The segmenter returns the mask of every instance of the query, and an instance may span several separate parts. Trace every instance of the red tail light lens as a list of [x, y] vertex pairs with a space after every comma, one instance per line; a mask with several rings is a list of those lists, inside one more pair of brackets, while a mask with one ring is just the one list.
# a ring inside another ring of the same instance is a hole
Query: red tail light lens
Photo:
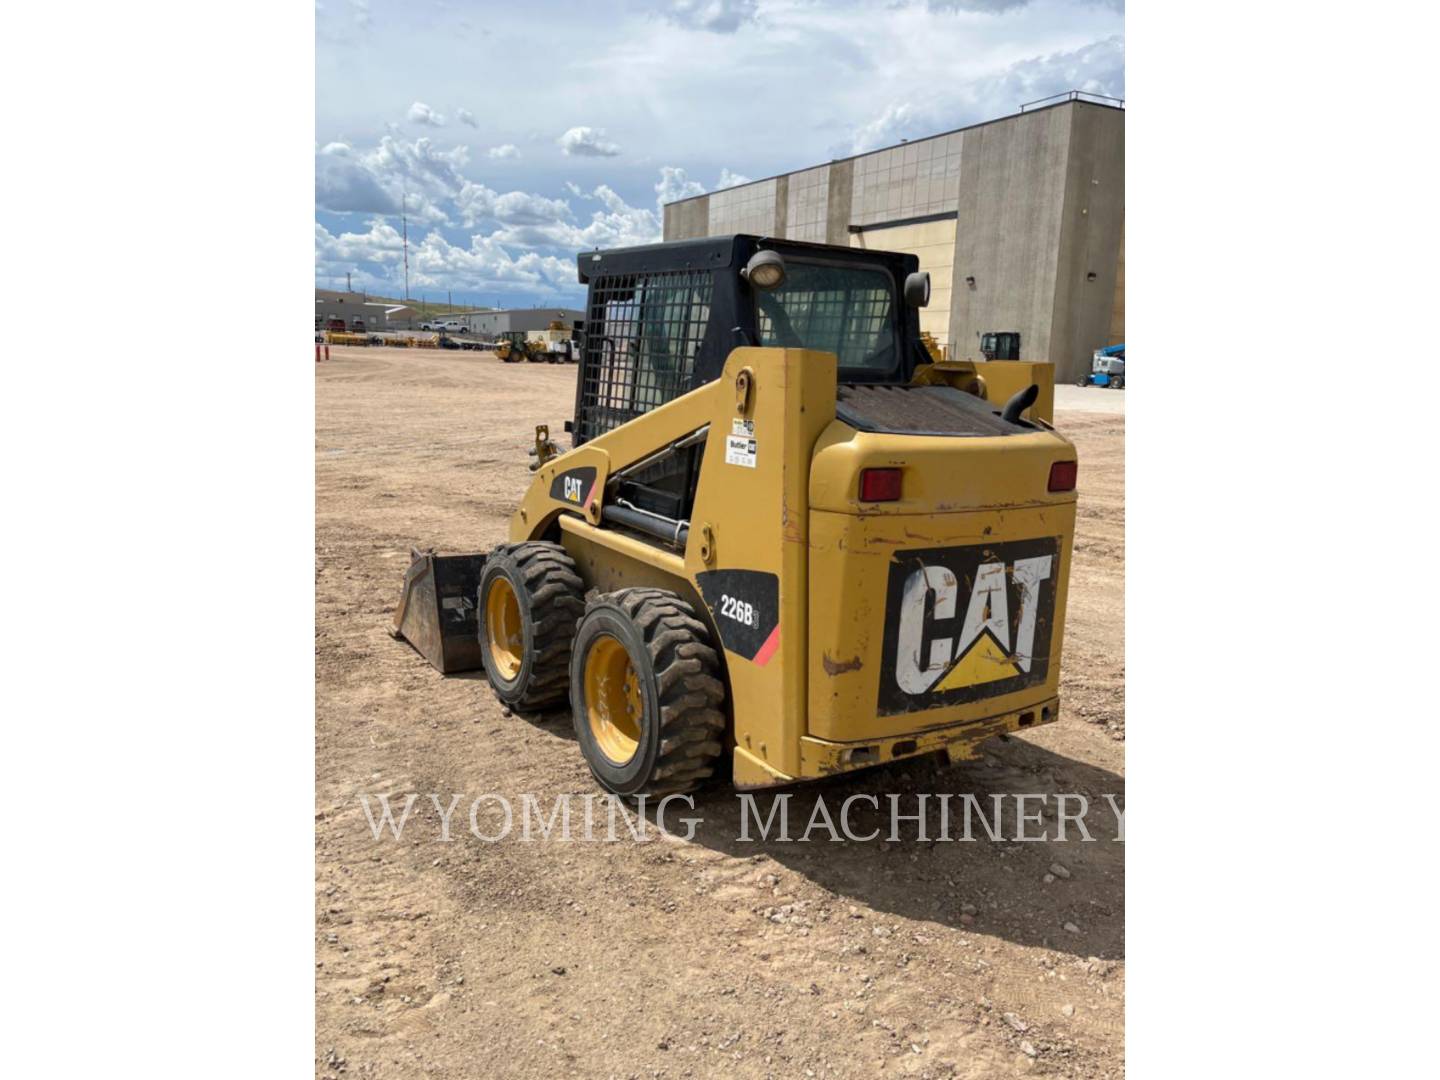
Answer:
[[880, 502], [897, 501], [901, 498], [902, 478], [902, 470], [897, 468], [873, 468], [862, 470], [860, 476], [860, 490], [859, 499], [863, 502]]
[[1062, 461], [1053, 463], [1049, 474], [1048, 491], [1053, 492], [1064, 492], [1073, 491], [1076, 485], [1078, 465], [1076, 461]]

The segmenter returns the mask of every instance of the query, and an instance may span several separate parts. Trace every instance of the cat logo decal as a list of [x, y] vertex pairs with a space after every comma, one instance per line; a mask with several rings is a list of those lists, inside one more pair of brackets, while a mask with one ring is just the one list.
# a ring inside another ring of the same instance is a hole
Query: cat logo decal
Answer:
[[897, 552], [890, 568], [878, 712], [887, 715], [957, 704], [1014, 691], [1043, 682], [1048, 674], [1058, 569], [1058, 540], [1052, 537], [1015, 542]]

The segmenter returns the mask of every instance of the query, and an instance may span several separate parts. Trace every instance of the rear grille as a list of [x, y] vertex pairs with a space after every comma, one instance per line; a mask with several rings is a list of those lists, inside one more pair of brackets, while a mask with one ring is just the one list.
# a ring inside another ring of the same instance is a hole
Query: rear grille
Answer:
[[708, 325], [714, 277], [709, 270], [684, 270], [656, 273], [607, 275], [592, 282], [587, 323], [576, 444], [583, 443], [689, 391], [693, 385], [696, 357]]

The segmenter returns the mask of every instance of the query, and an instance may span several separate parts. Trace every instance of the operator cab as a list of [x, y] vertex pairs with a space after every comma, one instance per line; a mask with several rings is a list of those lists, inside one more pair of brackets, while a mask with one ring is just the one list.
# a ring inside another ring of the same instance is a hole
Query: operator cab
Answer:
[[[929, 300], [929, 276], [919, 271], [917, 256], [738, 234], [579, 254], [579, 280], [589, 287], [573, 422], [568, 425], [575, 447], [719, 377], [731, 350], [743, 346], [805, 348], [835, 353], [841, 385], [906, 385], [919, 364], [931, 362], [920, 336], [918, 310]], [[619, 503], [673, 518], [686, 518], [693, 503], [704, 445], [698, 440], [629, 473], [620, 483]]]
[[930, 361], [919, 334], [918, 308], [928, 301], [928, 274], [919, 273], [917, 256], [738, 234], [579, 254], [579, 282], [589, 285], [582, 361], [572, 429], [576, 446], [718, 377], [732, 349], [745, 345], [808, 348], [837, 354], [840, 383], [908, 384], [916, 366]]
[[1005, 360], [1020, 360], [1020, 335], [1018, 331], [1010, 332], [988, 332], [982, 335], [980, 348], [981, 354], [986, 361]]

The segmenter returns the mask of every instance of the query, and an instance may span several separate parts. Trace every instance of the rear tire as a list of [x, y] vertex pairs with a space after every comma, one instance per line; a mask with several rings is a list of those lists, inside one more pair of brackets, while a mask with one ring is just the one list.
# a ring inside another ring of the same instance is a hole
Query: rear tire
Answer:
[[720, 676], [720, 662], [707, 630], [690, 605], [673, 592], [653, 588], [630, 588], [593, 599], [576, 629], [570, 665], [570, 694], [577, 740], [597, 782], [621, 796], [683, 794], [694, 790], [713, 775], [723, 749], [725, 688]]
[[499, 700], [517, 710], [530, 711], [563, 702], [568, 692], [568, 675], [576, 625], [584, 610], [584, 586], [573, 560], [559, 544], [534, 541], [497, 546], [486, 559], [478, 590], [478, 618], [482, 660], [487, 676]]

